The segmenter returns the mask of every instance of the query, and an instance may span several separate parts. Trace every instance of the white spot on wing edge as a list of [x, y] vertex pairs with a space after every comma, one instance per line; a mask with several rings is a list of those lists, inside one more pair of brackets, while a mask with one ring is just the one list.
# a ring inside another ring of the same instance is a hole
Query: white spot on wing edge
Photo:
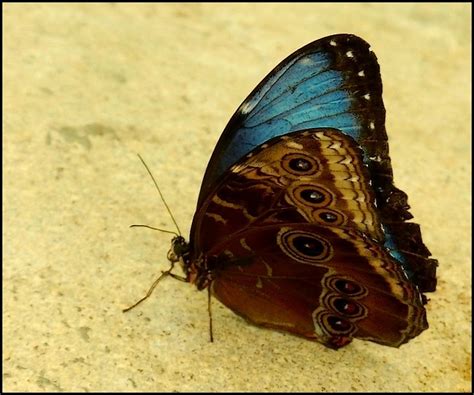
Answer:
[[350, 58], [353, 58], [354, 56], [354, 55], [352, 51], [348, 51], [347, 53], [346, 51], [346, 56]]
[[378, 155], [376, 156], [370, 156], [369, 159], [373, 161], [380, 162], [382, 158]]
[[365, 72], [366, 71], [362, 70], [358, 73], [358, 76], [364, 77], [365, 76]]
[[315, 63], [313, 59], [308, 56], [306, 57], [304, 57], [299, 60], [299, 63], [303, 65], [308, 66], [313, 65]]
[[337, 43], [333, 40], [331, 40], [330, 43], [331, 46], [337, 46]]
[[253, 108], [253, 103], [250, 101], [243, 103], [240, 107], [238, 111], [243, 114], [246, 114], [250, 112]]

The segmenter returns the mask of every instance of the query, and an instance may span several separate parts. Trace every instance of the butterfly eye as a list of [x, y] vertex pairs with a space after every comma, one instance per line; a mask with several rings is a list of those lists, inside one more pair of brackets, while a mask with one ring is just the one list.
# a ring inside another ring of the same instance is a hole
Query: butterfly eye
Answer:
[[172, 248], [175, 255], [179, 257], [183, 255], [189, 251], [189, 245], [182, 236], [178, 236], [172, 240]]

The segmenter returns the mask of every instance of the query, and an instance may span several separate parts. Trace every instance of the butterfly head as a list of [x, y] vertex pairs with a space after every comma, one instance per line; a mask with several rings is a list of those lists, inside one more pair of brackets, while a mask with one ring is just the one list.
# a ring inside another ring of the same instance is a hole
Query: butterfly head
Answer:
[[171, 247], [168, 253], [168, 260], [172, 263], [177, 262], [181, 262], [185, 264], [188, 260], [189, 252], [190, 248], [189, 247], [189, 243], [181, 236], [174, 236], [171, 242]]
[[181, 236], [174, 236], [171, 242], [171, 247], [168, 253], [168, 260], [173, 264], [177, 262], [181, 264], [182, 268], [186, 275], [186, 281], [196, 285], [199, 290], [206, 289], [213, 278], [213, 270], [209, 266], [208, 259], [202, 255], [197, 259], [191, 260], [191, 249], [189, 243]]

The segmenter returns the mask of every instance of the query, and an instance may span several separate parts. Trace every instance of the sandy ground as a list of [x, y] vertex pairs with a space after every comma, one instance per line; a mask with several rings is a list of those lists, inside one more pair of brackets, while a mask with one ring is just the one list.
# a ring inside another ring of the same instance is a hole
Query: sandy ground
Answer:
[[[168, 4], [142, 5], [106, 4], [4, 4], [3, 245], [3, 333], [4, 391], [471, 391], [471, 261], [470, 130], [471, 4], [376, 5], [372, 4]], [[439, 285], [428, 306], [429, 330], [398, 350], [359, 340], [336, 352], [300, 338], [251, 326], [218, 303], [214, 302], [215, 343], [209, 344], [206, 294], [186, 284], [170, 280], [162, 283], [149, 301], [126, 315], [120, 310], [144, 294], [159, 271], [166, 269], [170, 236], [144, 229], [128, 229], [129, 224], [140, 223], [172, 228], [172, 224], [137, 156], [142, 154], [157, 178], [182, 229], [188, 234], [204, 169], [219, 134], [238, 105], [272, 67], [294, 50], [315, 39], [341, 31], [355, 33], [370, 42], [381, 63], [387, 119], [396, 184], [408, 193], [416, 221], [421, 224], [425, 241], [439, 262]]]

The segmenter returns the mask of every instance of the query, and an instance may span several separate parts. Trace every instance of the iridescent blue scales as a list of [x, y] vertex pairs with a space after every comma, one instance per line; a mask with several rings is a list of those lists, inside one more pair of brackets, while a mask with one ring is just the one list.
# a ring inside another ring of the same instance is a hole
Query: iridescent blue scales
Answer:
[[410, 216], [406, 195], [394, 186], [388, 148], [379, 66], [367, 43], [354, 35], [334, 35], [311, 43], [289, 56], [260, 83], [234, 114], [217, 144], [205, 174], [191, 231], [190, 243], [184, 255], [182, 240], [173, 242], [174, 255], [181, 260], [189, 282], [196, 284], [199, 289], [210, 288], [212, 294], [235, 312], [255, 324], [294, 333], [335, 348], [343, 347], [355, 337], [397, 347], [416, 336], [428, 327], [422, 292], [434, 291], [436, 284], [436, 262], [422, 242], [419, 225], [405, 222]]
[[281, 62], [254, 90], [242, 104], [231, 119], [221, 136], [208, 165], [203, 182], [199, 201], [201, 202], [218, 177], [224, 173], [227, 169], [259, 145], [270, 139], [294, 131], [322, 127], [336, 128], [360, 142], [370, 137], [377, 140], [386, 142], [387, 138], [384, 127], [385, 113], [381, 97], [382, 89], [376, 56], [369, 49], [369, 45], [354, 35], [335, 35], [311, 43], [297, 51]]

